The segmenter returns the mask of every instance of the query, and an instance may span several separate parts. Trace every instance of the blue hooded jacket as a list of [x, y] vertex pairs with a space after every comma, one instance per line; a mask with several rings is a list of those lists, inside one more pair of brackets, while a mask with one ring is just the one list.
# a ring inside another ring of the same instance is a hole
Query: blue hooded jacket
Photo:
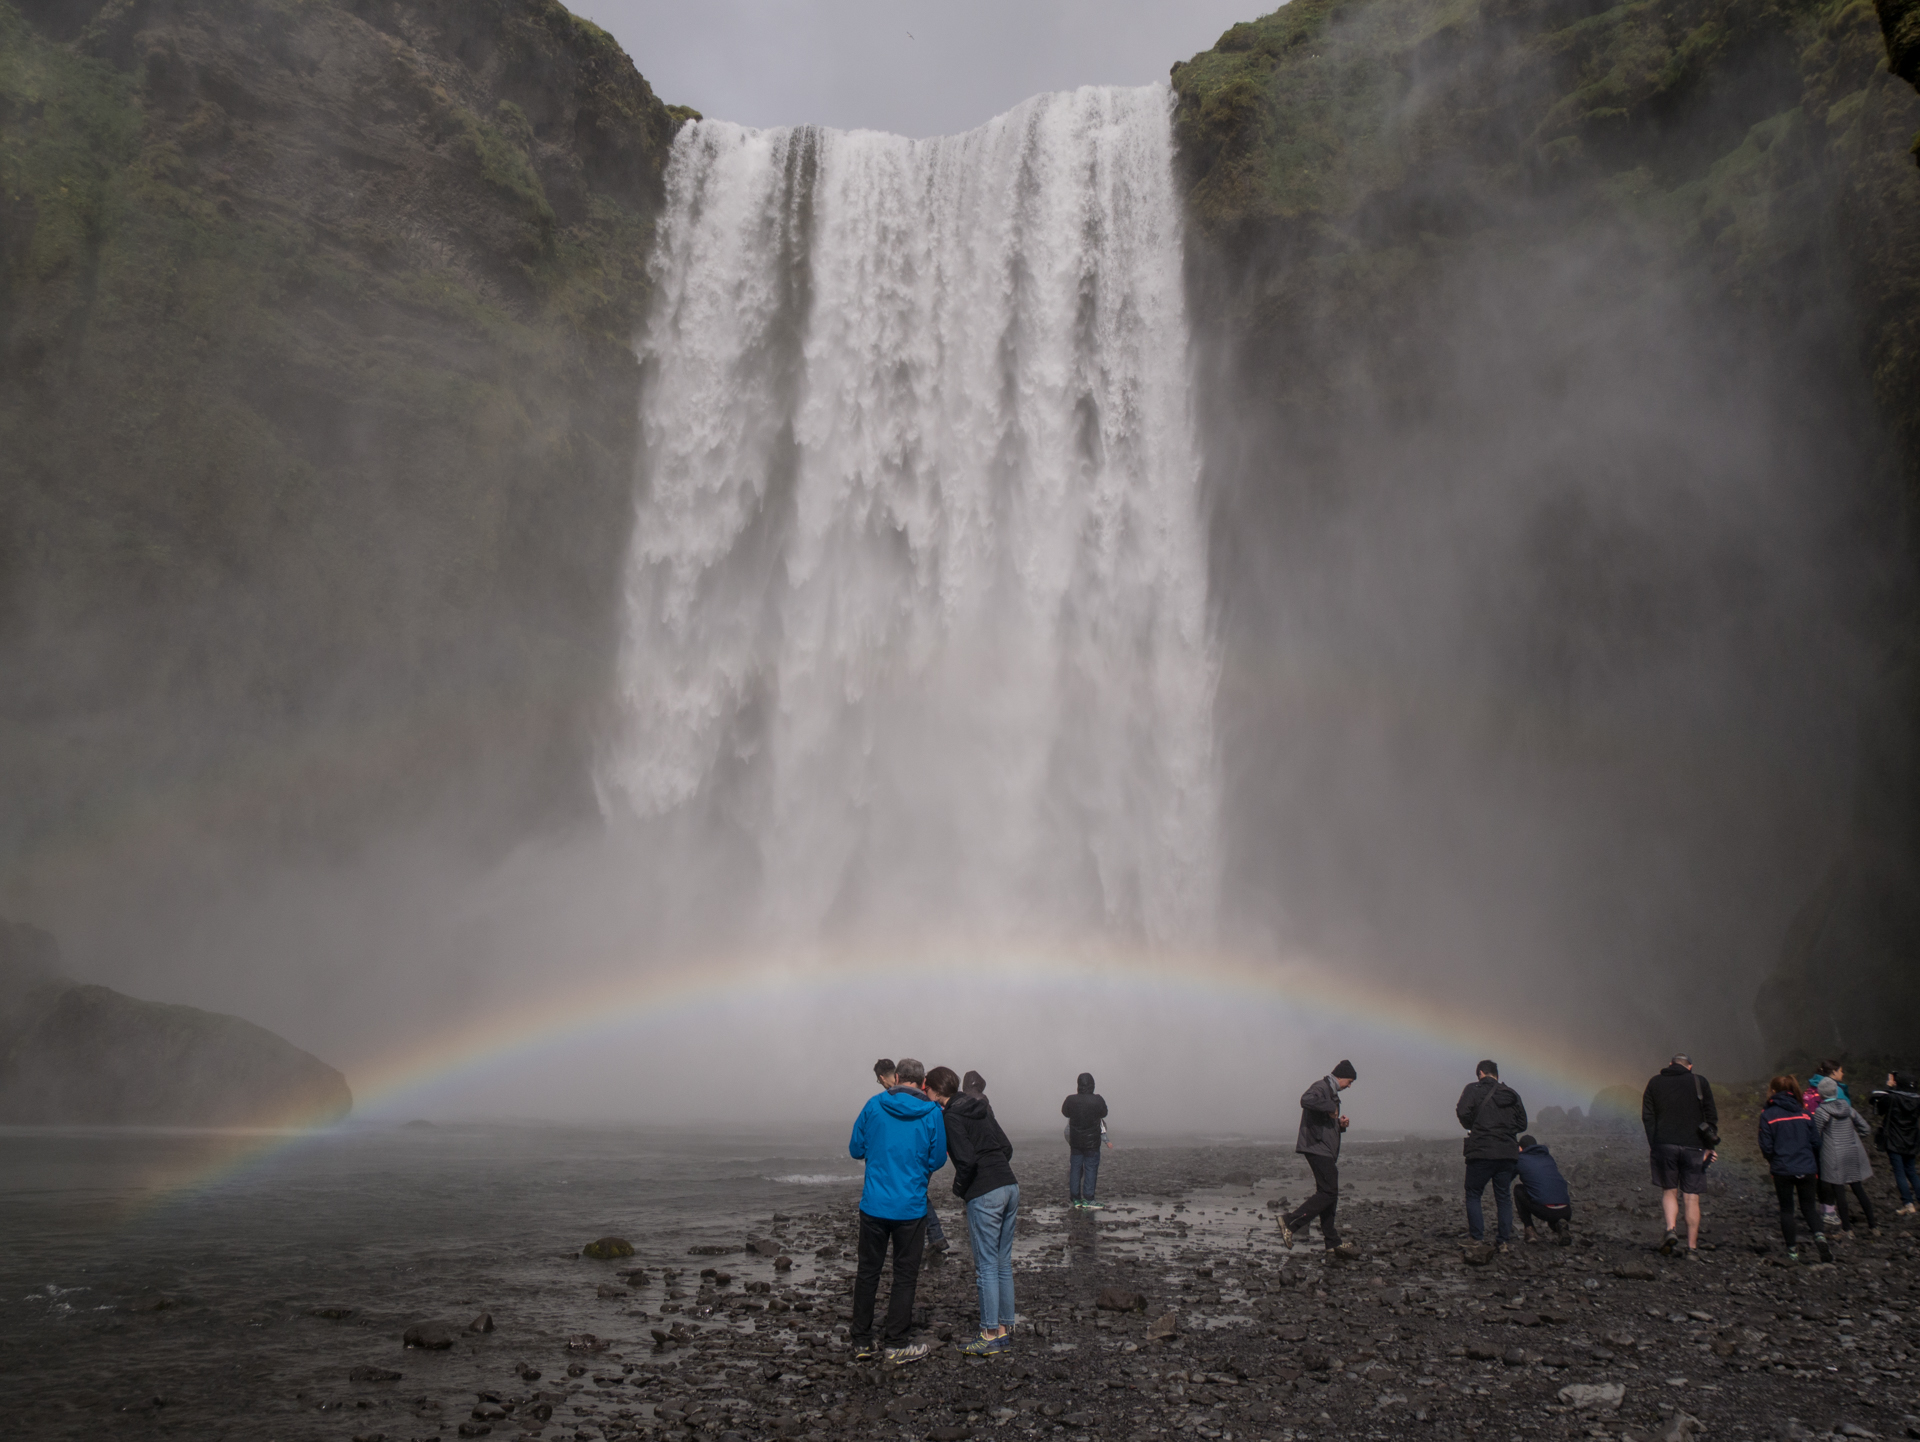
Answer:
[[1516, 1161], [1519, 1177], [1533, 1201], [1546, 1206], [1562, 1206], [1571, 1204], [1568, 1185], [1546, 1146], [1537, 1143], [1520, 1149]]
[[947, 1162], [946, 1136], [940, 1107], [916, 1091], [905, 1088], [872, 1096], [854, 1123], [849, 1145], [849, 1156], [866, 1163], [860, 1211], [881, 1220], [908, 1221], [927, 1216], [929, 1177]]
[[1762, 1111], [1758, 1125], [1758, 1142], [1773, 1174], [1784, 1176], [1807, 1176], [1819, 1173], [1816, 1122], [1805, 1111], [1799, 1098], [1787, 1093], [1774, 1093]]

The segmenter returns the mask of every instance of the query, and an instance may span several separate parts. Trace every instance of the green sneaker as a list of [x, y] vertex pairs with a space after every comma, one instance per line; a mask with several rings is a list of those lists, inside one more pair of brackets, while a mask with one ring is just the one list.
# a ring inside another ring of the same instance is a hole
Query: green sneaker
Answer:
[[1088, 1200], [1081, 1204], [1083, 1209], [1096, 1211], [1105, 1210], [1104, 1204], [1101, 1204], [1096, 1201]]

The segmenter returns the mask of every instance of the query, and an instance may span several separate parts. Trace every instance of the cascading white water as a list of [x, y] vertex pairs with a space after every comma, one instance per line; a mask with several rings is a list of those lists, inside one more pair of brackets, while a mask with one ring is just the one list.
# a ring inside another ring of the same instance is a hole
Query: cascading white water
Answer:
[[792, 938], [856, 927], [1013, 931], [1098, 929], [1153, 943], [1198, 939], [1213, 921], [1216, 796], [1211, 721], [1216, 669], [1206, 624], [1205, 548], [1189, 401], [1179, 207], [1173, 185], [1166, 87], [1043, 95], [966, 135], [922, 142], [876, 133], [688, 124], [675, 142], [653, 268], [657, 295], [644, 335], [643, 459], [619, 670], [621, 717], [598, 777], [607, 809], [646, 821], [697, 816], [720, 856], [748, 854], [757, 925]]

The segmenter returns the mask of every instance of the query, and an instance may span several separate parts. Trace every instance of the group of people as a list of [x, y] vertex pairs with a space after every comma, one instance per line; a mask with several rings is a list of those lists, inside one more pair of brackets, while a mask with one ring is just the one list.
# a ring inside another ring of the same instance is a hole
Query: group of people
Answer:
[[[909, 1340], [918, 1276], [925, 1253], [949, 1247], [927, 1193], [930, 1177], [950, 1160], [954, 1167], [953, 1193], [963, 1201], [975, 1265], [980, 1317], [979, 1335], [961, 1347], [966, 1355], [991, 1356], [1007, 1348], [1016, 1319], [1012, 1259], [1021, 1188], [1010, 1164], [1014, 1148], [995, 1118], [981, 1073], [969, 1070], [963, 1078], [944, 1065], [928, 1070], [917, 1059], [882, 1059], [873, 1068], [881, 1090], [865, 1104], [853, 1127], [848, 1153], [864, 1163], [851, 1337], [857, 1361], [882, 1354], [888, 1363], [905, 1364], [927, 1356], [931, 1344]], [[1070, 1150], [1069, 1185], [1071, 1207], [1098, 1209], [1095, 1191], [1108, 1107], [1084, 1072], [1062, 1107]], [[876, 1338], [875, 1315], [880, 1275], [891, 1252], [893, 1276], [886, 1314]]]
[[1914, 1216], [1920, 1193], [1914, 1157], [1920, 1150], [1920, 1092], [1911, 1073], [1887, 1073], [1885, 1086], [1873, 1091], [1869, 1100], [1880, 1122], [1875, 1128], [1854, 1106], [1846, 1087], [1844, 1065], [1830, 1060], [1822, 1063], [1803, 1089], [1796, 1076], [1783, 1073], [1770, 1079], [1770, 1096], [1759, 1121], [1759, 1144], [1773, 1174], [1788, 1257], [1798, 1260], [1798, 1221], [1803, 1219], [1823, 1261], [1833, 1258], [1828, 1232], [1847, 1238], [1856, 1234], [1850, 1200], [1858, 1202], [1867, 1233], [1878, 1236], [1872, 1200], [1864, 1184], [1874, 1175], [1867, 1142], [1870, 1138], [1887, 1154], [1901, 1202], [1896, 1214]]

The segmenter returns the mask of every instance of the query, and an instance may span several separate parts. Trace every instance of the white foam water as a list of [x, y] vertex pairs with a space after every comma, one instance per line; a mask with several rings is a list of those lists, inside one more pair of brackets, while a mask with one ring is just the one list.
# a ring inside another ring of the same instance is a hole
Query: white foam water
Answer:
[[878, 133], [688, 124], [676, 139], [654, 259], [655, 301], [643, 334], [643, 453], [619, 667], [619, 715], [597, 775], [608, 814], [643, 824], [696, 817], [769, 934], [819, 936], [847, 927], [1094, 930], [1153, 943], [1194, 940], [1211, 926], [1215, 900], [1214, 655], [1207, 628], [1205, 548], [1189, 390], [1180, 211], [1173, 180], [1167, 87], [1156, 86], [1043, 95], [965, 135], [921, 142]]

